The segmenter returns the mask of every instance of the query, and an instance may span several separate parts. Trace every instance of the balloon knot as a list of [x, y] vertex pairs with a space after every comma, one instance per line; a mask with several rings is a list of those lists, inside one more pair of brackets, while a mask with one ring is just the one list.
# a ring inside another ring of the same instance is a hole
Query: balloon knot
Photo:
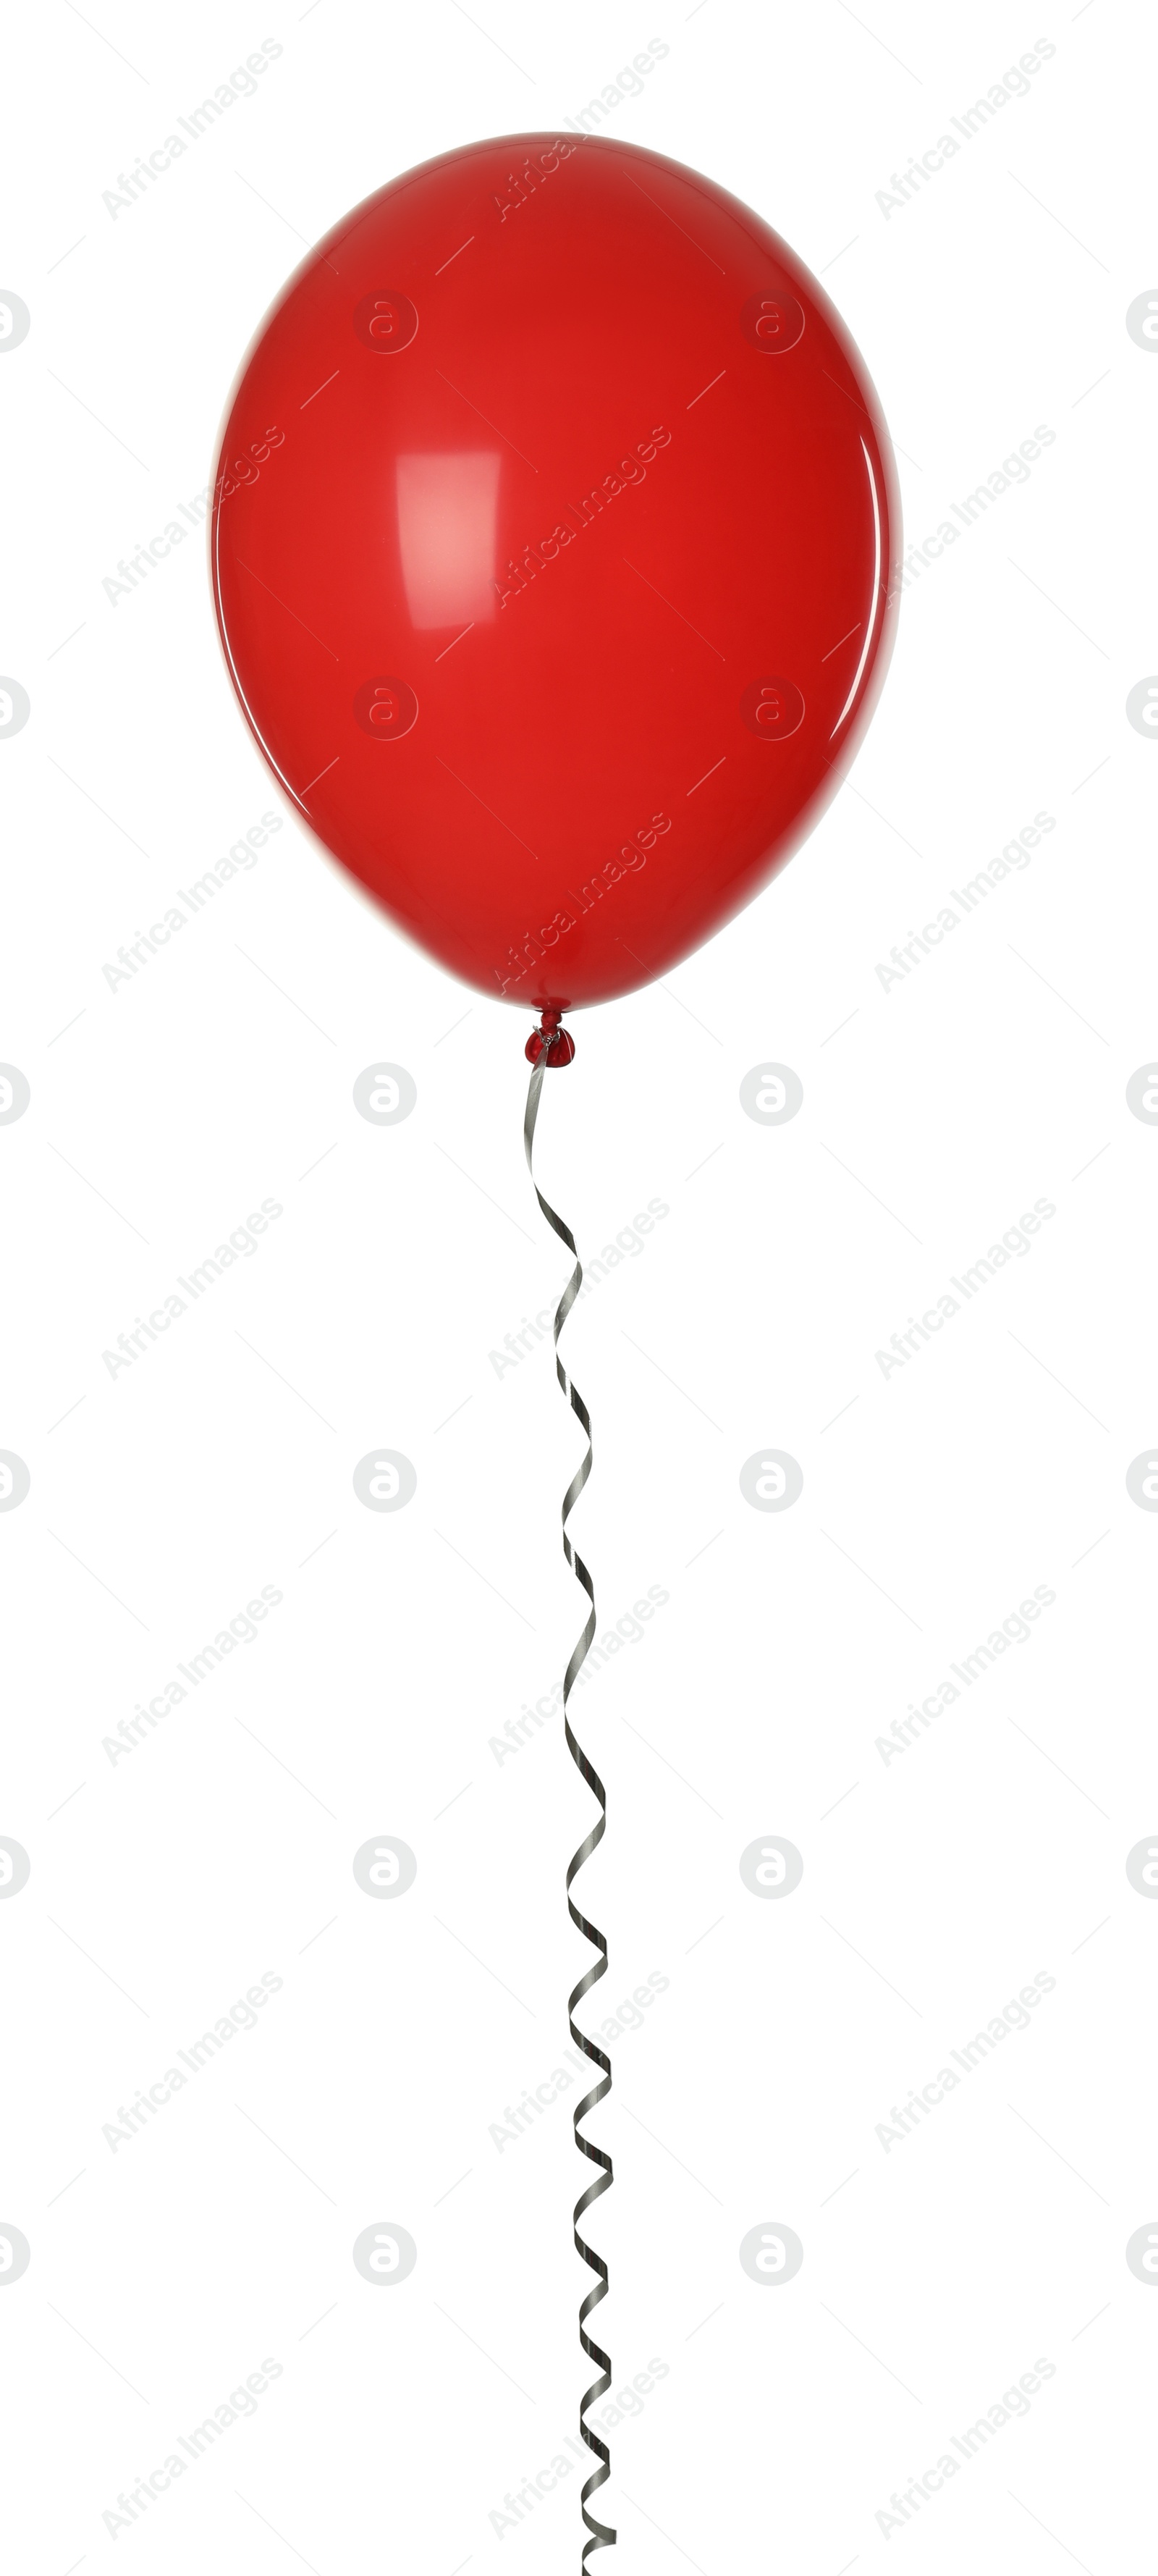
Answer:
[[548, 1068], [565, 1066], [573, 1060], [575, 1053], [575, 1043], [569, 1032], [561, 1027], [561, 1012], [555, 1007], [545, 1007], [541, 1013], [541, 1026], [532, 1031], [525, 1047], [525, 1058], [534, 1066], [543, 1059]]

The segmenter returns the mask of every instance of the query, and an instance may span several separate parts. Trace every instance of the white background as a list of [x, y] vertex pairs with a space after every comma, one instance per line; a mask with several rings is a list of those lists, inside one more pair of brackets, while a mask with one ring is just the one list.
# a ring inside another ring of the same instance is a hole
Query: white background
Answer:
[[[617, 2386], [668, 2365], [612, 2439], [620, 2556], [661, 2576], [779, 2567], [830, 2576], [893, 2551], [913, 2570], [1149, 2566], [1156, 2298], [1125, 2264], [1126, 2239], [1155, 2217], [1152, 1958], [1158, 1915], [1126, 1881], [1125, 1854], [1158, 1826], [1153, 1729], [1154, 1519], [1128, 1498], [1125, 1471], [1154, 1433], [1155, 1135], [1126, 1108], [1125, 1083], [1156, 1045], [1150, 776], [1158, 750], [1126, 721], [1126, 692], [1158, 664], [1145, 536], [1158, 360], [1124, 325], [1158, 268], [1145, 210], [1153, 74], [1139, 12], [852, 10], [462, 9], [48, 7], [8, 32], [6, 272], [33, 325], [1, 363], [7, 506], [0, 665], [29, 691], [31, 720], [0, 747], [6, 830], [0, 1051], [31, 1083], [31, 1107], [0, 1133], [5, 1318], [1, 1442], [30, 1466], [29, 1498], [3, 1519], [3, 1830], [31, 1854], [29, 1884], [1, 1908], [6, 2079], [0, 2216], [32, 2249], [0, 2304], [11, 2560], [36, 2576], [123, 2556], [139, 2570], [561, 2569], [579, 2550], [578, 2472], [501, 2524], [502, 2500], [558, 2455], [581, 2391], [569, 2093], [512, 2142], [489, 2131], [560, 2063], [565, 1992], [588, 1955], [565, 1921], [561, 1874], [591, 1812], [554, 1726], [500, 1763], [490, 1741], [560, 1674], [583, 1608], [559, 1556], [557, 1502], [579, 1450], [544, 1344], [500, 1377], [488, 1355], [559, 1292], [567, 1266], [536, 1214], [521, 1159], [524, 1019], [471, 997], [398, 940], [278, 803], [218, 659], [199, 538], [113, 606], [101, 583], [207, 485], [221, 404], [249, 335], [306, 244], [395, 172], [479, 134], [556, 129], [656, 36], [670, 48], [615, 130], [708, 172], [778, 227], [834, 294], [871, 369], [898, 446], [908, 539], [923, 539], [1041, 423], [1055, 443], [905, 595], [891, 677], [851, 783], [777, 885], [664, 987], [579, 1019], [577, 1064], [545, 1088], [542, 1185], [595, 1253], [656, 1197], [670, 1212], [575, 1314], [568, 1357], [595, 1423], [596, 1470], [576, 1521], [608, 1628], [654, 1585], [671, 1597], [574, 1704], [611, 1799], [585, 1902], [611, 1936], [610, 2006], [655, 1971], [668, 1986], [612, 2047], [614, 2188], [596, 2211]], [[247, 1256], [114, 1382], [100, 1355], [268, 1195], [284, 1212]], [[112, 991], [101, 967], [271, 807], [284, 830], [165, 951]], [[115, 218], [101, 195], [268, 36], [283, 47], [253, 95]], [[114, 2153], [102, 2128], [266, 1970], [283, 1980], [257, 2023]], [[102, 1742], [266, 1584], [284, 1594], [260, 1631], [124, 1759]], [[875, 968], [1043, 809], [1056, 827], [937, 951], [886, 991]], [[930, 1344], [885, 1379], [875, 1355], [1041, 1197], [1057, 1212]], [[1056, 1983], [1022, 2029], [888, 2151], [876, 2129], [1040, 1971]], [[1057, 1599], [928, 1732], [887, 1763], [876, 1741], [1040, 1585]], [[182, 2479], [111, 2531], [100, 2517], [270, 2355], [282, 2376]], [[889, 2526], [874, 2517], [1043, 2356], [1055, 2375], [952, 2481]], [[1040, 37], [1054, 46], [1037, 77], [904, 204], [876, 201]], [[797, 1842], [805, 1877], [790, 1901], [762, 1904], [740, 1883], [740, 1850], [768, 1832]], [[397, 1516], [362, 1509], [351, 1470], [379, 1442], [415, 1461], [417, 1497]], [[749, 1509], [738, 1470], [765, 1443], [801, 1461], [804, 1495], [784, 1516]], [[393, 1904], [360, 1893], [352, 1853], [382, 1831], [414, 1847], [417, 1883]], [[382, 1058], [414, 1074], [415, 1114], [379, 1131], [353, 1111], [354, 1078]], [[740, 1078], [767, 1058], [797, 1069], [804, 1108], [777, 1130], [741, 1113]], [[353, 2268], [354, 2236], [385, 2219], [417, 2241], [412, 2277], [379, 2291]], [[740, 2237], [778, 2220], [804, 2242], [798, 2277], [768, 2292], [740, 2269]]]

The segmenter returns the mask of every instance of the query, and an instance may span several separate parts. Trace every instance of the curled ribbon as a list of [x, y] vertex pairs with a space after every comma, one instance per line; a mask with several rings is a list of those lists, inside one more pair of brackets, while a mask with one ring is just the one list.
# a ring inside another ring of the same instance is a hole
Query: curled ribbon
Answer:
[[589, 1477], [592, 1464], [590, 1415], [558, 1356], [559, 1335], [582, 1284], [582, 1270], [572, 1232], [545, 1199], [534, 1178], [532, 1148], [544, 1074], [549, 1062], [564, 1063], [573, 1055], [556, 1053], [560, 1040], [540, 1047], [531, 1076], [524, 1123], [525, 1157], [542, 1215], [575, 1258], [575, 1269], [561, 1297], [553, 1322], [558, 1381], [587, 1438], [586, 1454], [567, 1489], [562, 1506], [563, 1548], [567, 1562], [592, 1604], [585, 1626], [566, 1668], [563, 1695], [564, 1730], [568, 1749], [585, 1783], [599, 1801], [600, 1815], [570, 1861], [565, 1880], [570, 1918], [600, 1955], [575, 1986], [567, 2002], [571, 2040], [600, 2071], [600, 2079], [573, 2110], [574, 2134], [578, 2150], [601, 2170], [575, 2204], [574, 2241], [581, 2258], [598, 2277], [579, 2308], [579, 2339], [584, 2352], [600, 2372], [580, 2401], [579, 2427], [582, 2438], [599, 2463], [582, 2488], [582, 2518], [589, 2534], [582, 2551], [583, 2569], [593, 2551], [616, 2544], [617, 2532], [593, 2516], [588, 2501], [610, 2477], [610, 2448], [585, 2422], [586, 2409], [611, 2388], [611, 2358], [587, 2333], [587, 2320], [608, 2291], [608, 2264], [579, 2234], [579, 2220], [613, 2180], [611, 2155], [581, 2134], [580, 2122], [612, 2089], [609, 2057], [575, 2025], [574, 2014], [578, 2003], [607, 1971], [607, 1940], [578, 1907], [571, 1893], [574, 1878], [602, 1840], [606, 1829], [605, 1787], [573, 1733], [568, 1714], [569, 1692], [594, 1640], [596, 1622], [593, 1579], [567, 1534], [568, 1518]]

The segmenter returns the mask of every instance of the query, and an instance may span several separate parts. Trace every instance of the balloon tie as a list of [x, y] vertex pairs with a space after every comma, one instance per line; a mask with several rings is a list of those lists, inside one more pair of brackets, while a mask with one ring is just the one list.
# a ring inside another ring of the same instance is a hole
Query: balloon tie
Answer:
[[612, 2185], [611, 2155], [581, 2134], [580, 2122], [611, 2090], [610, 2058], [578, 2028], [573, 2017], [578, 2003], [608, 1970], [607, 1939], [579, 1910], [571, 1894], [573, 1880], [603, 1838], [606, 1827], [606, 1795], [603, 1784], [573, 1733], [568, 1712], [569, 1693], [593, 1642], [596, 1622], [593, 1579], [566, 1532], [569, 1516], [592, 1471], [590, 1414], [557, 1355], [560, 1333], [581, 1286], [583, 1272], [572, 1233], [544, 1198], [534, 1179], [532, 1151], [544, 1070], [573, 1060], [574, 1045], [567, 1032], [558, 1029], [559, 1012], [543, 1010], [541, 1030], [534, 1031], [525, 1051], [533, 1064], [524, 1123], [525, 1155], [541, 1213], [575, 1258], [575, 1269], [563, 1292], [553, 1321], [558, 1381], [587, 1438], [587, 1451], [565, 1494], [562, 1507], [563, 1549], [567, 1562], [591, 1602], [586, 1625], [568, 1663], [562, 1688], [565, 1741], [581, 1776], [600, 1803], [600, 1815], [571, 1860], [566, 1875], [567, 1902], [572, 1921], [600, 1955], [575, 1986], [567, 2004], [571, 2040], [600, 2071], [600, 2080], [575, 2108], [573, 2118], [576, 2147], [601, 2170], [576, 2203], [573, 2220], [575, 2249], [598, 2278], [579, 2306], [579, 2341], [586, 2356], [597, 2365], [599, 2375], [579, 2402], [579, 2434], [599, 2463], [582, 2488], [582, 2519], [590, 2536], [582, 2548], [583, 2569], [593, 2551], [616, 2543], [617, 2533], [588, 2511], [589, 2500], [610, 2477], [610, 2448], [585, 2422], [586, 2410], [611, 2388], [611, 2358], [586, 2332], [587, 2319], [608, 2293], [608, 2266], [579, 2233], [579, 2222], [590, 2205]]
[[542, 1009], [540, 1028], [533, 1030], [524, 1050], [527, 1060], [535, 1066], [544, 1057], [548, 1066], [553, 1068], [566, 1065], [574, 1059], [575, 1045], [570, 1033], [561, 1027], [561, 1013], [558, 1008], [546, 1006]]

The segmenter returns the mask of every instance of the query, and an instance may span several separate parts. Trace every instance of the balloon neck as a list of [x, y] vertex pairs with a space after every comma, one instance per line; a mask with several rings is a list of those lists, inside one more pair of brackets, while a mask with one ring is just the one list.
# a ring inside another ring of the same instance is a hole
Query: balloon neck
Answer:
[[575, 1045], [570, 1033], [561, 1027], [561, 1010], [552, 1006], [542, 1008], [540, 1026], [533, 1030], [525, 1046], [525, 1057], [533, 1065], [543, 1062], [550, 1068], [565, 1066], [574, 1059]]

